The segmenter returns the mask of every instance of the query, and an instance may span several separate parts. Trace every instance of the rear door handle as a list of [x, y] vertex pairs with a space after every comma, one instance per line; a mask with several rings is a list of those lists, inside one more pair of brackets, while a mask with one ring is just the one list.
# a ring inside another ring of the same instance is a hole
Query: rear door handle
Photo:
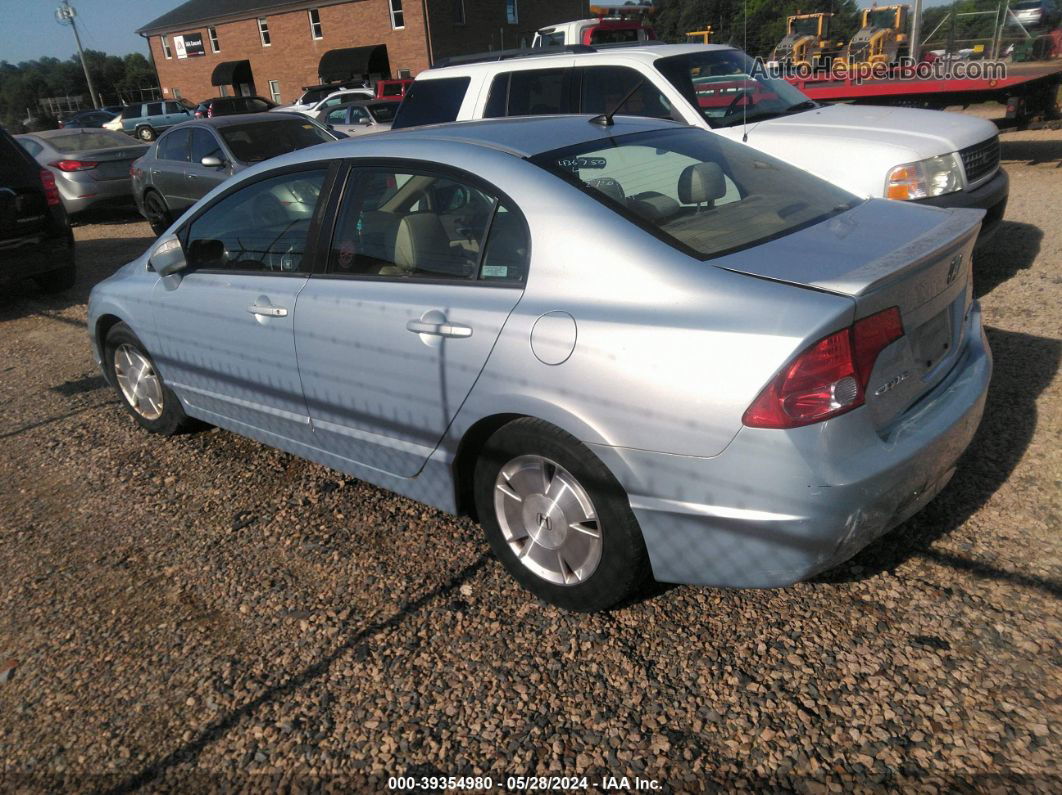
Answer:
[[407, 330], [415, 333], [452, 338], [467, 338], [472, 336], [473, 331], [471, 327], [459, 324], [444, 322], [437, 323], [418, 320], [409, 320], [406, 325]]
[[270, 317], [284, 317], [288, 315], [288, 311], [286, 308], [267, 305], [262, 305], [254, 304], [248, 307], [248, 312], [255, 315]]

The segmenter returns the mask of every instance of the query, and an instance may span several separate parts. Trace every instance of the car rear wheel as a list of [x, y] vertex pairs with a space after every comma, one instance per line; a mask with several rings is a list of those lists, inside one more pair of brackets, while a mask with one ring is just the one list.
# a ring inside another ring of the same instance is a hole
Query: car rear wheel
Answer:
[[172, 223], [168, 208], [162, 196], [157, 191], [152, 190], [145, 193], [143, 199], [144, 213], [154, 233], [160, 236]]
[[154, 129], [148, 126], [143, 126], [136, 129], [136, 137], [145, 142], [150, 142], [155, 140], [156, 136]]
[[138, 424], [150, 432], [166, 435], [173, 435], [192, 426], [192, 422], [184, 412], [177, 397], [165, 384], [152, 359], [130, 328], [125, 323], [117, 323], [107, 334], [104, 347], [105, 365], [108, 378], [115, 387], [122, 402]]
[[486, 442], [473, 474], [476, 508], [492, 550], [521, 585], [545, 601], [565, 609], [586, 612], [608, 609], [636, 594], [646, 580], [649, 570], [644, 542], [625, 493], [608, 469], [577, 439], [538, 419], [526, 418], [505, 425]]

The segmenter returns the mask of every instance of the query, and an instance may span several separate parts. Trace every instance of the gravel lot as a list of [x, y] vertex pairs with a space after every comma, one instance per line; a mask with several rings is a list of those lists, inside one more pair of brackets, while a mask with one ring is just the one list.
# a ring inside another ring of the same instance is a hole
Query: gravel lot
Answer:
[[76, 229], [82, 270], [77, 288], [61, 298], [41, 297], [28, 284], [0, 296], [0, 790], [194, 790], [229, 786], [385, 790], [388, 775], [492, 775], [497, 789], [508, 774], [587, 775], [590, 789], [601, 789], [604, 775], [641, 776], [674, 791], [745, 787], [809, 791], [916, 788], [1062, 792], [1062, 613], [1060, 389], [1056, 374], [1062, 349], [1062, 131], [1006, 133], [1002, 152], [1013, 183], [1007, 223], [975, 268], [997, 367], [982, 428], [952, 484], [926, 510], [840, 568], [816, 580], [771, 592], [664, 586], [629, 607], [601, 616], [568, 615], [534, 601], [488, 556], [478, 527], [217, 429], [164, 441], [139, 430], [117, 404], [90, 359], [84, 324], [87, 290], [150, 243], [149, 227], [128, 216], [100, 219]]

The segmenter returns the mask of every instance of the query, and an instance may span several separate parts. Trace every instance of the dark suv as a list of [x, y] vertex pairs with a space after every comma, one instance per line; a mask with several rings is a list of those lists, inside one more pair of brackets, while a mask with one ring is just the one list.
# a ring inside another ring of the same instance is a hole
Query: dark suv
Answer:
[[72, 232], [52, 173], [39, 165], [8, 133], [0, 129], [0, 283], [33, 277], [41, 288], [48, 292], [58, 292], [72, 287], [75, 281], [74, 244]]
[[238, 97], [218, 97], [203, 101], [195, 108], [194, 115], [197, 119], [228, 115], [263, 112], [278, 106], [274, 103], [258, 96], [240, 96]]

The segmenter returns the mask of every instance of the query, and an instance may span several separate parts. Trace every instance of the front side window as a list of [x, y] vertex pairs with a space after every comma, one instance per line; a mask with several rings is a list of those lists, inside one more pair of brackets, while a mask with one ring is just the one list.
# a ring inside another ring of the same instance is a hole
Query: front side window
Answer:
[[756, 69], [754, 60], [742, 51], [721, 49], [705, 51], [659, 59], [653, 64], [683, 95], [713, 128], [729, 127], [748, 121], [759, 121], [813, 109], [818, 105], [784, 80], [769, 77], [763, 69]]
[[312, 39], [323, 39], [323, 30], [318, 9], [308, 9], [308, 15], [311, 35]]
[[328, 112], [326, 119], [326, 123], [330, 125], [341, 124], [345, 124], [346, 122], [347, 108], [338, 108]]
[[283, 174], [258, 181], [227, 196], [209, 208], [191, 223], [182, 237], [189, 268], [246, 272], [297, 273], [307, 271], [309, 266], [303, 259], [311, 223], [326, 176], [325, 168]]
[[279, 104], [281, 100], [279, 81], [275, 80], [269, 80], [269, 87], [271, 98], [273, 102]]
[[204, 157], [216, 157], [220, 160], [224, 160], [224, 154], [215, 136], [208, 130], [201, 128], [192, 128], [191, 133], [191, 152], [190, 161], [195, 164], [200, 164]]
[[366, 109], [370, 116], [378, 123], [388, 123], [393, 121], [399, 103], [391, 102], [382, 102], [367, 107]]
[[163, 52], [166, 59], [172, 59], [172, 54], [168, 40], [167, 36], [161, 36], [160, 39]]
[[688, 127], [624, 135], [548, 152], [532, 158], [532, 162], [573, 185], [661, 239], [695, 257], [705, 259], [776, 238], [828, 218], [859, 203], [860, 199], [829, 183], [764, 154], [720, 136], [706, 135]]
[[296, 119], [282, 119], [275, 121], [252, 122], [219, 128], [226, 145], [236, 159], [245, 163], [259, 162], [283, 154], [318, 144], [334, 140], [322, 127], [309, 121], [300, 121]]
[[493, 81], [484, 116], [490, 118], [509, 116], [564, 114], [571, 112], [570, 91], [571, 69], [565, 68], [522, 70], [498, 75]]
[[456, 120], [470, 82], [470, 77], [459, 77], [427, 80], [416, 80], [409, 88], [395, 117], [393, 129], [430, 124], [451, 122]]
[[403, 11], [402, 0], [389, 0], [390, 6], [391, 25], [393, 29], [400, 29], [404, 28], [404, 15]]
[[468, 183], [444, 175], [406, 172], [387, 168], [362, 168], [352, 171], [337, 222], [329, 258], [329, 273], [397, 279], [420, 279], [521, 284], [526, 278], [529, 243], [523, 218], [495, 196]]
[[171, 132], [162, 137], [157, 144], [156, 158], [160, 160], [187, 162], [188, 158], [189, 130], [179, 129]]
[[271, 41], [267, 19], [263, 17], [257, 19], [260, 36], [262, 46], [266, 47], [271, 45]]
[[211, 48], [213, 53], [220, 53], [220, 46], [217, 31], [215, 27], [208, 27], [208, 35], [210, 40]]

